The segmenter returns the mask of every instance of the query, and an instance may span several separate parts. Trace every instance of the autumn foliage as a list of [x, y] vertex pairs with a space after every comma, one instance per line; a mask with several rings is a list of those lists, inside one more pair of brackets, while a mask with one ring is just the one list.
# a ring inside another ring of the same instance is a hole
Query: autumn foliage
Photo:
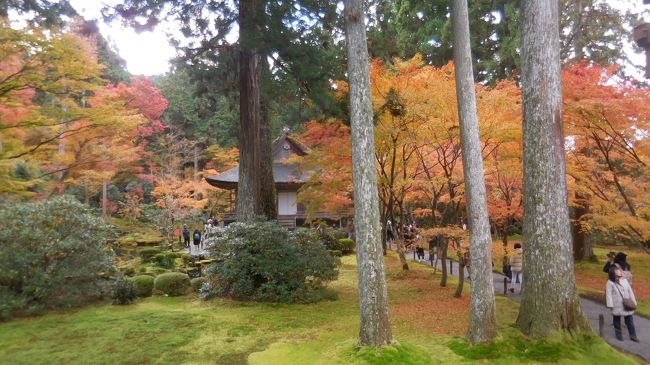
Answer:
[[[417, 56], [409, 60], [396, 60], [391, 64], [376, 60], [370, 67], [375, 124], [376, 164], [378, 173], [382, 220], [403, 221], [418, 218], [435, 226], [456, 225], [465, 220], [463, 177], [453, 64], [436, 67], [427, 65]], [[579, 206], [587, 210], [587, 214], [574, 214], [576, 225], [585, 232], [597, 232], [605, 237], [646, 245], [650, 238], [648, 143], [650, 104], [650, 90], [616, 76], [616, 68], [605, 68], [591, 64], [582, 63], [569, 66], [563, 71], [566, 145], [571, 202], [575, 212]], [[476, 84], [476, 90], [489, 211], [493, 230], [507, 245], [507, 237], [520, 231], [523, 212], [521, 91], [514, 81], [504, 80], [492, 87]], [[329, 119], [323, 122], [310, 121], [301, 137], [315, 151], [307, 160], [307, 167], [318, 171], [301, 191], [300, 199], [312, 207], [311, 211], [324, 210], [333, 211], [350, 205], [351, 181], [349, 131], [343, 122]], [[344, 99], [348, 91], [346, 83], [337, 82], [337, 96]]]

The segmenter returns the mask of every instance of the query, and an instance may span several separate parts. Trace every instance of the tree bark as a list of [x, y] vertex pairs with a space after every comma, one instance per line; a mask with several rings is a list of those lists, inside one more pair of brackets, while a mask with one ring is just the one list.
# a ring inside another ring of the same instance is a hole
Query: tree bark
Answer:
[[574, 261], [591, 260], [595, 258], [591, 242], [589, 233], [581, 227], [581, 221], [585, 215], [590, 213], [587, 197], [579, 192], [575, 192], [575, 200], [578, 205], [574, 211], [574, 218], [572, 221], [572, 232]]
[[108, 218], [109, 214], [108, 209], [108, 181], [104, 180], [102, 184], [102, 216], [104, 219]]
[[237, 198], [237, 220], [242, 221], [251, 221], [261, 212], [260, 195], [261, 158], [260, 141], [260, 128], [261, 118], [259, 76], [259, 62], [260, 58], [257, 53], [255, 35], [257, 31], [256, 24], [258, 0], [240, 0], [239, 7], [240, 47], [241, 47], [239, 64], [240, 70], [239, 78], [240, 88], [239, 176]]
[[[489, 341], [497, 337], [496, 314], [491, 262], [491, 248], [492, 242], [487, 207], [485, 182], [477, 113], [470, 42], [470, 35], [467, 0], [453, 0], [452, 5], [453, 37], [453, 50], [455, 67], [457, 103], [460, 120], [460, 131], [464, 177], [467, 200], [466, 210], [470, 235], [470, 261], [473, 267], [470, 273], [472, 283], [470, 317], [467, 339], [472, 343], [480, 343]], [[461, 276], [460, 281], [464, 282], [462, 264], [460, 270]], [[462, 291], [462, 284], [459, 284], [458, 296]]]
[[388, 307], [388, 298], [380, 231], [377, 180], [375, 165], [374, 133], [367, 44], [364, 20], [363, 2], [359, 0], [347, 0], [345, 4], [345, 11], [349, 85], [353, 167], [353, 176], [355, 219], [359, 283], [360, 327], [359, 346], [381, 346], [393, 343]]
[[447, 269], [447, 262], [448, 242], [445, 237], [439, 236], [439, 242], [441, 266], [441, 274], [442, 272], [440, 287], [446, 287], [447, 283], [448, 274]]
[[260, 142], [261, 162], [260, 169], [260, 198], [261, 210], [268, 220], [277, 219], [277, 194], [273, 174], [273, 157], [271, 127], [268, 104], [268, 100], [270, 100], [270, 89], [268, 91], [270, 75], [268, 62], [265, 57], [261, 59], [262, 71], [261, 69], [263, 92], [261, 95], [261, 111]]
[[401, 242], [399, 243], [398, 244], [398, 254], [400, 261], [402, 265], [402, 270], [407, 271], [409, 270], [409, 266], [407, 260], [405, 256], [405, 248], [404, 244]]
[[581, 307], [576, 287], [567, 198], [562, 117], [562, 91], [560, 69], [558, 9], [557, 0], [523, 0], [522, 5], [522, 37], [521, 42], [523, 110], [524, 210], [523, 239], [524, 243], [522, 299], [516, 325], [522, 332], [536, 338], [546, 338], [558, 331], [588, 330], [589, 326]]
[[464, 288], [465, 274], [464, 272], [465, 266], [464, 260], [460, 257], [459, 256], [458, 266], [459, 264], [458, 271], [459, 275], [459, 279], [456, 291], [454, 295], [455, 298], [459, 298], [462, 296], [463, 286]]
[[[195, 144], [193, 150], [193, 180], [195, 184], [198, 184], [199, 180], [199, 148], [198, 144]], [[198, 191], [194, 191], [194, 196], [195, 200], [200, 200], [200, 197]]]

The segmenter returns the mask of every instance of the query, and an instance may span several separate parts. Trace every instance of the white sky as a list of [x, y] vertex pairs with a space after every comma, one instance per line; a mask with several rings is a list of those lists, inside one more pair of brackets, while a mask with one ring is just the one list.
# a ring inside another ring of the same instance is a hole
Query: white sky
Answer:
[[[168, 33], [175, 33], [172, 26], [168, 24], [159, 25], [155, 30], [150, 32], [136, 33], [133, 29], [123, 27], [118, 20], [108, 25], [103, 22], [100, 11], [104, 4], [113, 5], [121, 3], [121, 0], [69, 0], [75, 9], [88, 20], [96, 19], [102, 34], [114, 47], [127, 63], [127, 68], [132, 74], [149, 76], [166, 73], [169, 69], [169, 60], [175, 56], [176, 51], [169, 43]], [[650, 6], [643, 6], [642, 0], [608, 0], [610, 4], [618, 8], [627, 9], [637, 12], [650, 9]], [[631, 48], [625, 51], [634, 63], [640, 65], [645, 64], [645, 57], [641, 54], [634, 54]]]
[[89, 20], [96, 19], [102, 35], [106, 38], [126, 61], [128, 71], [136, 75], [152, 75], [163, 74], [169, 70], [169, 60], [175, 56], [176, 51], [169, 43], [169, 39], [166, 34], [170, 30], [169, 26], [159, 26], [152, 32], [137, 33], [131, 28], [123, 27], [119, 21], [115, 21], [110, 24], [105, 24], [102, 19], [100, 11], [104, 4], [114, 5], [122, 2], [118, 0], [71, 0], [70, 2], [80, 15]]

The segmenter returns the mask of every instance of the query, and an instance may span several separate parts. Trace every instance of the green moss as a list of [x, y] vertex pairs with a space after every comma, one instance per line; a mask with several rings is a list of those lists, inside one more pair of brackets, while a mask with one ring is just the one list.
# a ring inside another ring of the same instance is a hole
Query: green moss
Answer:
[[[471, 346], [457, 337], [435, 335], [425, 330], [411, 327], [393, 318], [393, 332], [398, 334], [399, 344], [379, 349], [358, 349], [356, 345], [359, 328], [355, 256], [343, 256], [339, 279], [331, 284], [331, 289], [338, 294], [338, 299], [311, 304], [277, 304], [242, 302], [220, 299], [205, 302], [197, 300], [195, 296], [144, 298], [129, 306], [95, 305], [81, 309], [49, 314], [39, 317], [17, 319], [0, 325], [0, 364], [99, 364], [253, 364], [273, 365], [298, 364], [320, 365], [331, 364], [357, 365], [370, 364], [537, 364], [541, 363], [576, 364], [639, 364], [633, 357], [619, 353], [597, 337], [591, 336], [544, 342], [530, 341], [511, 326], [517, 317], [518, 303], [497, 296], [498, 320], [502, 337], [493, 345]], [[408, 279], [389, 282], [391, 303], [398, 298], [401, 303], [413, 300], [407, 293], [415, 293]], [[431, 270], [423, 265], [413, 265], [412, 271]], [[430, 277], [437, 285], [440, 275]], [[396, 260], [392, 255], [386, 260]]]
[[362, 348], [354, 355], [364, 363], [371, 365], [381, 365], [400, 364], [407, 365], [428, 364], [432, 364], [432, 356], [423, 348], [410, 344], [405, 343], [377, 348]]

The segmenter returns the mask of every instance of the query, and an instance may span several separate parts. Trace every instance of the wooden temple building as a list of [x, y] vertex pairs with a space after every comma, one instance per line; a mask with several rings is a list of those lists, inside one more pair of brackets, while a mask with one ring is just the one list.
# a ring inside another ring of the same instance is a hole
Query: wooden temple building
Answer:
[[[277, 195], [277, 202], [278, 222], [286, 228], [292, 229], [306, 224], [307, 216], [305, 207], [297, 201], [298, 190], [312, 176], [310, 171], [302, 171], [297, 163], [287, 161], [294, 156], [304, 156], [311, 152], [308, 148], [293, 137], [289, 135], [289, 131], [285, 129], [282, 135], [273, 142], [273, 174]], [[235, 198], [239, 179], [239, 168], [237, 166], [216, 176], [206, 177], [206, 181], [213, 186], [234, 192]], [[231, 199], [229, 212], [224, 215], [223, 219], [224, 223], [228, 224], [236, 220], [236, 202]], [[320, 212], [312, 215], [311, 219], [321, 219], [331, 223], [341, 223], [340, 219], [331, 214]]]

